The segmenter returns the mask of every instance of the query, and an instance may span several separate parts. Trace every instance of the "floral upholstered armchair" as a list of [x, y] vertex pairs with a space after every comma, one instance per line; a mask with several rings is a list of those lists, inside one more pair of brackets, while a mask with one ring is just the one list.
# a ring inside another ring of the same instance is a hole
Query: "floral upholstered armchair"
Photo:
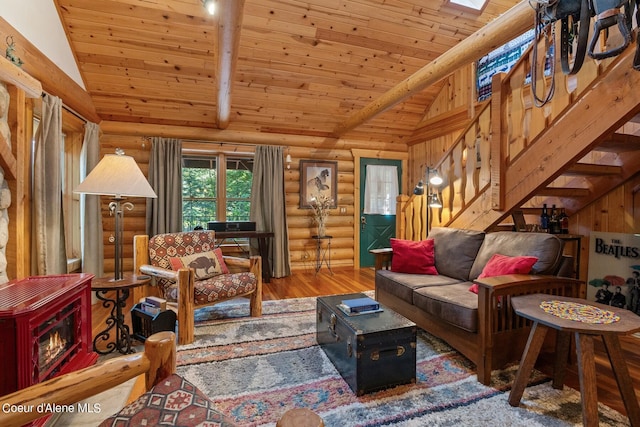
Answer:
[[222, 301], [242, 296], [250, 297], [250, 313], [254, 318], [262, 315], [262, 288], [261, 259], [258, 255], [247, 258], [223, 256], [221, 250], [215, 246], [215, 231], [194, 231], [186, 232], [160, 234], [149, 238], [145, 235], [134, 236], [134, 265], [137, 274], [146, 274], [153, 277], [162, 297], [177, 306], [178, 330], [178, 344], [186, 344], [194, 341], [194, 310], [199, 307], [215, 304]]

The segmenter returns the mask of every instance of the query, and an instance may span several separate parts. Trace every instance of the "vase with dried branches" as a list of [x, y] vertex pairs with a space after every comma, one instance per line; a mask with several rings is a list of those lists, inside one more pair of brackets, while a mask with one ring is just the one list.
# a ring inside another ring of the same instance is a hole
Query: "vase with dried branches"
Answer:
[[329, 214], [329, 210], [333, 204], [333, 200], [327, 195], [322, 193], [319, 193], [312, 197], [310, 205], [311, 205], [313, 217], [313, 221], [317, 226], [318, 231], [317, 232], [318, 237], [324, 237], [326, 234], [326, 221]]

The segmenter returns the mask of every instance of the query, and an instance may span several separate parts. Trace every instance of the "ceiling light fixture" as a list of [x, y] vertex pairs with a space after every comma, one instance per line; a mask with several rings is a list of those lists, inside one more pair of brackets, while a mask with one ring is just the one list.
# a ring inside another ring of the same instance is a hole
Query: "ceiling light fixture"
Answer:
[[215, 13], [216, 8], [216, 4], [215, 0], [202, 0], [202, 3], [204, 7], [210, 15], [214, 15]]

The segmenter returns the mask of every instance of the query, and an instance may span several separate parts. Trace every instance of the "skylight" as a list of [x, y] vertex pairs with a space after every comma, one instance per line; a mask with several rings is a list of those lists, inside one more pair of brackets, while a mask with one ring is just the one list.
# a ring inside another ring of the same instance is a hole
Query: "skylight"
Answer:
[[452, 4], [457, 5], [469, 8], [476, 10], [480, 10], [484, 7], [488, 0], [450, 0], [448, 1]]

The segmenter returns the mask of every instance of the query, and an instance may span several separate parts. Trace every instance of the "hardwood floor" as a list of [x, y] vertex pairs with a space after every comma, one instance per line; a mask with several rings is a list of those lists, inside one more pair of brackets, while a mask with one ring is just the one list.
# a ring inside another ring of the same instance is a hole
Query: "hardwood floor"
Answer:
[[[332, 276], [325, 267], [317, 275], [312, 272], [297, 272], [286, 278], [272, 279], [270, 283], [263, 283], [263, 299], [268, 300], [306, 297], [346, 293], [361, 292], [374, 289], [374, 270], [370, 268], [357, 269], [349, 268], [334, 268]], [[595, 345], [598, 393], [598, 401], [623, 413], [626, 413], [607, 357], [601, 340], [595, 339]], [[636, 395], [640, 397], [640, 339], [632, 337], [622, 337], [621, 343], [632, 381], [636, 388]], [[109, 313], [97, 303], [93, 308], [93, 329], [94, 335], [104, 328], [106, 318]], [[577, 364], [571, 364], [568, 368], [565, 383], [571, 387], [579, 390], [577, 371]], [[537, 367], [550, 376], [552, 364], [543, 359]]]

